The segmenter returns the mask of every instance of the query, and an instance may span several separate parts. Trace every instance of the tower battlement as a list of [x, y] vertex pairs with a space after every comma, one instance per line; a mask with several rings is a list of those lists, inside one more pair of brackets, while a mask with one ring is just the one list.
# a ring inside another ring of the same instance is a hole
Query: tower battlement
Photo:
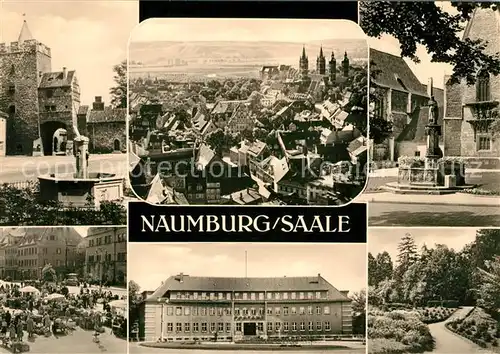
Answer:
[[32, 39], [31, 40], [27, 40], [20, 42], [0, 43], [0, 55], [27, 52], [34, 52], [36, 51], [48, 56], [51, 56], [51, 49], [47, 46], [36, 40]]

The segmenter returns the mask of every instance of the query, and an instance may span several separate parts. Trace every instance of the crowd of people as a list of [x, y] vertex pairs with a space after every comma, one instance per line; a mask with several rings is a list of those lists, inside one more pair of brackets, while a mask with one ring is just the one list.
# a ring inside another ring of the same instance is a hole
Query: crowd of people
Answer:
[[93, 289], [86, 284], [81, 284], [79, 291], [71, 293], [65, 285], [36, 282], [31, 285], [0, 282], [0, 320], [1, 324], [0, 337], [1, 345], [10, 349], [15, 352], [29, 351], [29, 344], [24, 341], [27, 335], [28, 342], [34, 342], [37, 336], [56, 336], [69, 334], [78, 327], [84, 330], [94, 330], [94, 341], [98, 341], [99, 334], [105, 332], [105, 327], [111, 328], [110, 332], [118, 336], [126, 336], [126, 330], [127, 326], [124, 314], [117, 311], [113, 303], [125, 302], [123, 298], [104, 288]]

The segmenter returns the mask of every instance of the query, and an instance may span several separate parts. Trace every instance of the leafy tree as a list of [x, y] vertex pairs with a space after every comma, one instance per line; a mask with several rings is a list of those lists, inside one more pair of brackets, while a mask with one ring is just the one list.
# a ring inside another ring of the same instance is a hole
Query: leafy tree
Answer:
[[128, 291], [129, 313], [129, 323], [131, 328], [132, 325], [140, 320], [140, 312], [139, 305], [141, 301], [139, 294], [140, 287], [135, 281], [131, 280], [128, 283]]
[[433, 62], [447, 63], [454, 67], [450, 83], [458, 83], [464, 78], [468, 84], [474, 84], [476, 80], [476, 74], [479, 69], [484, 69], [493, 75], [500, 75], [500, 58], [498, 54], [490, 55], [485, 52], [485, 43], [481, 40], [462, 39], [459, 34], [475, 8], [487, 8], [497, 11], [496, 3], [451, 2], [451, 4], [459, 13], [455, 15], [449, 13], [440, 8], [436, 2], [400, 2], [378, 1], [365, 1], [360, 4], [360, 26], [368, 36], [377, 38], [384, 34], [392, 35], [400, 42], [401, 56], [409, 58], [416, 62], [420, 62], [416, 52], [419, 45], [424, 45]]
[[116, 85], [110, 89], [111, 99], [111, 105], [116, 108], [127, 108], [127, 61], [125, 60], [118, 64], [113, 67], [114, 74], [114, 80]]
[[366, 303], [367, 297], [365, 288], [362, 291], [356, 292], [351, 295], [353, 312], [353, 334], [366, 334]]
[[377, 264], [378, 274], [377, 274], [379, 282], [391, 278], [393, 274], [393, 263], [391, 257], [388, 252], [385, 251], [377, 255], [376, 260]]
[[371, 252], [369, 252], [368, 255], [368, 285], [371, 286], [375, 286], [378, 284], [378, 280], [377, 273], [378, 275], [377, 263]]
[[53, 268], [51, 264], [46, 264], [43, 268], [41, 272], [42, 278], [45, 282], [55, 282], [57, 281], [57, 277], [55, 269]]
[[493, 260], [488, 262], [487, 269], [478, 268], [482, 283], [478, 290], [478, 297], [477, 304], [482, 307], [496, 318], [498, 315], [498, 311], [500, 308], [500, 256], [496, 256]]

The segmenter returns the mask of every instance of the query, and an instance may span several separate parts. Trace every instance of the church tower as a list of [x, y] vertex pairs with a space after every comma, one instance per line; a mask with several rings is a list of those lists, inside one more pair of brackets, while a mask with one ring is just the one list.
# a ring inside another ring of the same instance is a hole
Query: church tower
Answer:
[[323, 53], [322, 47], [321, 45], [319, 56], [317, 57], [316, 68], [317, 73], [321, 75], [325, 75], [326, 73], [326, 60]]
[[344, 77], [348, 77], [349, 71], [349, 60], [347, 54], [347, 52], [345, 52], [343, 62], [342, 60], [342, 65], [343, 75]]
[[305, 47], [304, 45], [303, 47], [302, 56], [300, 57], [299, 64], [300, 73], [302, 78], [306, 77], [308, 74], [308, 58], [306, 54]]
[[38, 89], [42, 73], [51, 72], [51, 53], [48, 47], [34, 39], [25, 19], [16, 42], [6, 43], [0, 43], [0, 96], [5, 98], [0, 104], [0, 110], [8, 114], [7, 124], [6, 154], [11, 154], [32, 155], [34, 140], [39, 139], [39, 112]]
[[334, 54], [334, 53], [332, 50], [331, 57], [331, 58], [329, 62], [329, 79], [332, 84], [336, 81], [336, 60]]

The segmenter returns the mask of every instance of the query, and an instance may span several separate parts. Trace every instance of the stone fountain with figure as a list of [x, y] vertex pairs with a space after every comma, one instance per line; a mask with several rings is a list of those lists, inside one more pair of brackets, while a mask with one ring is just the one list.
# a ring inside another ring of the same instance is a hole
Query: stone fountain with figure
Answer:
[[458, 159], [448, 158], [443, 157], [443, 153], [439, 145], [439, 138], [442, 133], [442, 128], [438, 121], [439, 109], [433, 94], [433, 88], [432, 79], [430, 79], [428, 89], [428, 94], [430, 98], [428, 104], [429, 116], [425, 131], [427, 137], [426, 148], [426, 154], [424, 158], [416, 157], [404, 157], [399, 159], [398, 174], [398, 182], [387, 183], [384, 188], [389, 191], [400, 194], [440, 194], [453, 193], [464, 189], [473, 188], [474, 186], [466, 184], [465, 177], [465, 164]]
[[78, 129], [74, 123], [73, 128], [75, 135], [73, 142], [76, 169], [76, 173], [55, 173], [38, 176], [41, 200], [48, 201], [59, 201], [66, 207], [72, 206], [77, 207], [84, 207], [90, 204], [98, 208], [102, 201], [115, 201], [123, 199], [124, 178], [104, 171], [89, 172], [89, 164], [88, 166], [89, 154], [88, 150], [89, 144], [89, 139], [79, 133]]

